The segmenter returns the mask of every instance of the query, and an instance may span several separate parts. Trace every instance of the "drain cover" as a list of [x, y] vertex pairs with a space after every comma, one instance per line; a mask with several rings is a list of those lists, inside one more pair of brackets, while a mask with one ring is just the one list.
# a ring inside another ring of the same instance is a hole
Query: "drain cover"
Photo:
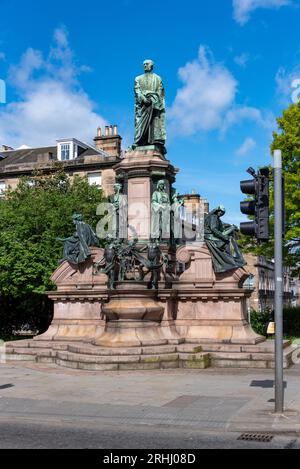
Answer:
[[238, 440], [246, 441], [250, 441], [261, 442], [266, 443], [271, 442], [274, 437], [274, 436], [269, 434], [253, 433], [244, 433], [238, 437]]

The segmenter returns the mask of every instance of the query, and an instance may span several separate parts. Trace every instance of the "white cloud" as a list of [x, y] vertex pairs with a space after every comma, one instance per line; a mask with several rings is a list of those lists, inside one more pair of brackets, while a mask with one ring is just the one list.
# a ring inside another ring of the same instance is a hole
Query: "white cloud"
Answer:
[[198, 132], [206, 132], [214, 130], [219, 130], [222, 138], [231, 127], [244, 121], [249, 120], [254, 122], [262, 128], [271, 128], [275, 121], [273, 114], [265, 112], [253, 107], [239, 106], [236, 102], [238, 83], [229, 70], [222, 63], [216, 63], [210, 50], [206, 47], [200, 46], [198, 58], [192, 62], [188, 62], [185, 66], [179, 69], [179, 77], [184, 85], [178, 90], [173, 104], [169, 110], [169, 118], [171, 135], [192, 135]]
[[28, 48], [23, 55], [18, 65], [14, 65], [10, 67], [9, 78], [10, 84], [14, 86], [16, 90], [22, 93], [34, 88], [38, 84], [36, 80], [33, 79], [33, 76], [36, 71], [41, 71], [46, 67], [46, 63], [44, 60], [41, 52], [33, 49], [32, 48]]
[[79, 75], [82, 70], [75, 62], [74, 55], [69, 45], [67, 33], [64, 28], [58, 28], [54, 34], [54, 43], [50, 50], [47, 58], [41, 52], [30, 48], [25, 51], [18, 65], [11, 67], [9, 75], [9, 84], [14, 87], [20, 98], [14, 102], [10, 102], [0, 110], [0, 143], [18, 147], [23, 144], [31, 146], [45, 146], [55, 144], [56, 139], [64, 137], [75, 137], [90, 143], [96, 132], [96, 127], [106, 125], [105, 119], [94, 111], [94, 104], [81, 87], [79, 81]]
[[249, 20], [252, 12], [259, 8], [279, 8], [285, 6], [291, 5], [293, 1], [289, 0], [233, 0], [234, 18], [240, 25], [246, 24]]
[[234, 57], [234, 60], [236, 64], [243, 68], [245, 68], [249, 60], [249, 54], [245, 53], [242, 53], [241, 55]]
[[249, 137], [245, 139], [245, 140], [238, 150], [237, 149], [236, 154], [239, 156], [243, 156], [247, 154], [253, 150], [256, 146], [256, 141], [252, 138]]
[[272, 112], [268, 111], [263, 112], [257, 108], [244, 106], [235, 106], [227, 112], [222, 125], [221, 131], [221, 135], [224, 136], [229, 129], [233, 126], [238, 124], [246, 120], [255, 122], [257, 125], [266, 129], [273, 129], [276, 122], [275, 117]]
[[179, 78], [183, 82], [183, 86], [178, 91], [174, 102], [169, 112], [169, 116], [171, 129], [184, 135], [191, 135], [198, 131], [208, 131], [219, 128], [226, 112], [232, 105], [234, 101], [237, 89], [237, 82], [229, 70], [221, 64], [215, 62], [211, 52], [206, 46], [200, 46], [198, 58], [192, 62], [188, 62], [185, 66], [179, 69]]

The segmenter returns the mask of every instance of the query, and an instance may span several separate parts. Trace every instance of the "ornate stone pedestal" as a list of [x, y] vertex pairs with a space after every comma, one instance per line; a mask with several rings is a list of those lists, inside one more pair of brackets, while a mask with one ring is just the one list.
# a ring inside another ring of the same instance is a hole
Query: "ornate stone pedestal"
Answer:
[[137, 289], [131, 284], [125, 282], [119, 285], [120, 291], [110, 292], [110, 301], [104, 306], [102, 311], [107, 320], [104, 334], [94, 341], [94, 345], [113, 347], [130, 347], [164, 345], [168, 343], [164, 337], [160, 325], [164, 313], [164, 309], [156, 300], [156, 291], [148, 290], [145, 284], [143, 289]]
[[[161, 276], [157, 289], [149, 290], [150, 273], [145, 277], [143, 282], [128, 280], [117, 283], [115, 290], [107, 290], [107, 275], [95, 273], [94, 265], [103, 257], [103, 250], [94, 248], [90, 259], [78, 267], [65, 262], [54, 272], [52, 279], [58, 289], [48, 295], [54, 302], [54, 318], [47, 332], [33, 340], [9, 343], [7, 347], [7, 359], [18, 360], [30, 360], [87, 370], [125, 370], [177, 368], [205, 368], [211, 365], [217, 367], [250, 367], [269, 368], [274, 366], [274, 342], [267, 341], [252, 330], [247, 317], [247, 301], [252, 292], [243, 288], [243, 284], [248, 275], [247, 270], [242, 267], [222, 274], [214, 274], [211, 255], [205, 243], [194, 243], [178, 249], [177, 254], [168, 240], [160, 243], [161, 252], [167, 254], [174, 268], [176, 261], [184, 266], [183, 273], [176, 276], [176, 270]], [[152, 194], [158, 180], [166, 181], [167, 190], [174, 180], [177, 170], [154, 148], [128, 152], [116, 169], [118, 180], [123, 183], [123, 192], [128, 195], [129, 213], [130, 237], [137, 235], [142, 244], [148, 241], [150, 236]], [[294, 350], [285, 341], [284, 348], [284, 365], [289, 367]]]
[[[177, 171], [158, 149], [154, 148], [145, 149], [137, 149], [126, 153], [125, 157], [115, 168], [117, 181], [123, 184], [123, 193], [127, 195], [128, 199], [128, 223], [135, 231], [140, 241], [145, 241], [150, 239], [151, 222], [151, 199], [156, 183], [161, 179], [165, 180], [169, 187], [174, 182]], [[133, 238], [133, 232], [130, 228], [128, 234], [129, 238]]]
[[104, 330], [105, 322], [102, 317], [102, 307], [108, 296], [106, 275], [94, 275], [93, 264], [101, 259], [103, 255], [103, 249], [91, 248], [92, 256], [85, 264], [79, 266], [75, 266], [65, 262], [53, 273], [51, 280], [57, 285], [57, 290], [48, 293], [49, 298], [53, 300], [54, 304], [54, 315], [53, 320], [47, 332], [39, 336], [34, 340], [39, 341], [65, 340], [74, 341], [89, 341]]
[[[246, 318], [246, 304], [251, 292], [241, 287], [248, 273], [242, 268], [221, 275], [213, 273], [211, 256], [205, 244], [194, 244], [177, 250], [177, 258], [180, 263], [185, 264], [186, 270], [173, 284], [171, 289], [162, 281], [158, 290], [148, 290], [146, 282], [118, 282], [116, 290], [108, 291], [105, 275], [95, 275], [92, 263], [102, 258], [102, 249], [93, 249], [91, 259], [79, 269], [64, 262], [51, 277], [57, 286], [57, 291], [48, 293], [54, 301], [54, 319], [48, 331], [32, 340], [7, 343], [7, 360], [33, 360], [44, 363], [55, 363], [61, 366], [95, 371], [142, 370], [173, 368], [239, 367], [274, 368], [274, 341], [267, 341], [252, 330]], [[294, 350], [287, 340], [284, 344], [284, 366], [289, 367]]]
[[243, 284], [249, 275], [245, 269], [237, 269], [221, 274], [214, 274], [211, 256], [208, 249], [204, 243], [195, 243], [189, 246], [181, 248], [177, 253], [177, 261], [186, 264], [186, 270], [181, 276], [176, 286], [178, 293], [178, 306], [176, 322], [176, 327], [180, 334], [188, 342], [204, 343], [209, 342], [216, 342], [236, 344], [256, 344], [266, 340], [254, 332], [248, 322], [247, 313], [247, 300], [251, 295], [251, 291], [244, 289]]

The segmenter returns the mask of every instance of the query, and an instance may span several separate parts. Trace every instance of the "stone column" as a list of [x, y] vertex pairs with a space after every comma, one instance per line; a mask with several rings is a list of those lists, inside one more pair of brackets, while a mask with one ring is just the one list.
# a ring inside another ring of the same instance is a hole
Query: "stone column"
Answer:
[[146, 241], [150, 239], [151, 217], [151, 200], [155, 185], [160, 179], [164, 179], [168, 188], [174, 183], [177, 171], [158, 149], [154, 147], [151, 149], [138, 149], [127, 152], [124, 159], [115, 166], [116, 176], [117, 181], [123, 184], [123, 190], [128, 197], [128, 221], [134, 230], [129, 229], [128, 237], [132, 238], [135, 231], [140, 241]]

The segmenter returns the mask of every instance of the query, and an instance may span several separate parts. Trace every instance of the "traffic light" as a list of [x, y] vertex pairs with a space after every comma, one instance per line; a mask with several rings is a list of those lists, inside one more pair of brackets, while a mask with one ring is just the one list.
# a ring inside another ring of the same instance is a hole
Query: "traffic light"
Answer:
[[246, 171], [253, 176], [253, 180], [241, 181], [241, 191], [245, 194], [253, 196], [252, 200], [241, 202], [241, 213], [254, 217], [253, 221], [241, 223], [240, 228], [241, 233], [248, 236], [256, 237], [257, 240], [265, 242], [269, 240], [269, 168], [263, 168], [259, 170], [258, 175], [253, 168], [250, 168]]

